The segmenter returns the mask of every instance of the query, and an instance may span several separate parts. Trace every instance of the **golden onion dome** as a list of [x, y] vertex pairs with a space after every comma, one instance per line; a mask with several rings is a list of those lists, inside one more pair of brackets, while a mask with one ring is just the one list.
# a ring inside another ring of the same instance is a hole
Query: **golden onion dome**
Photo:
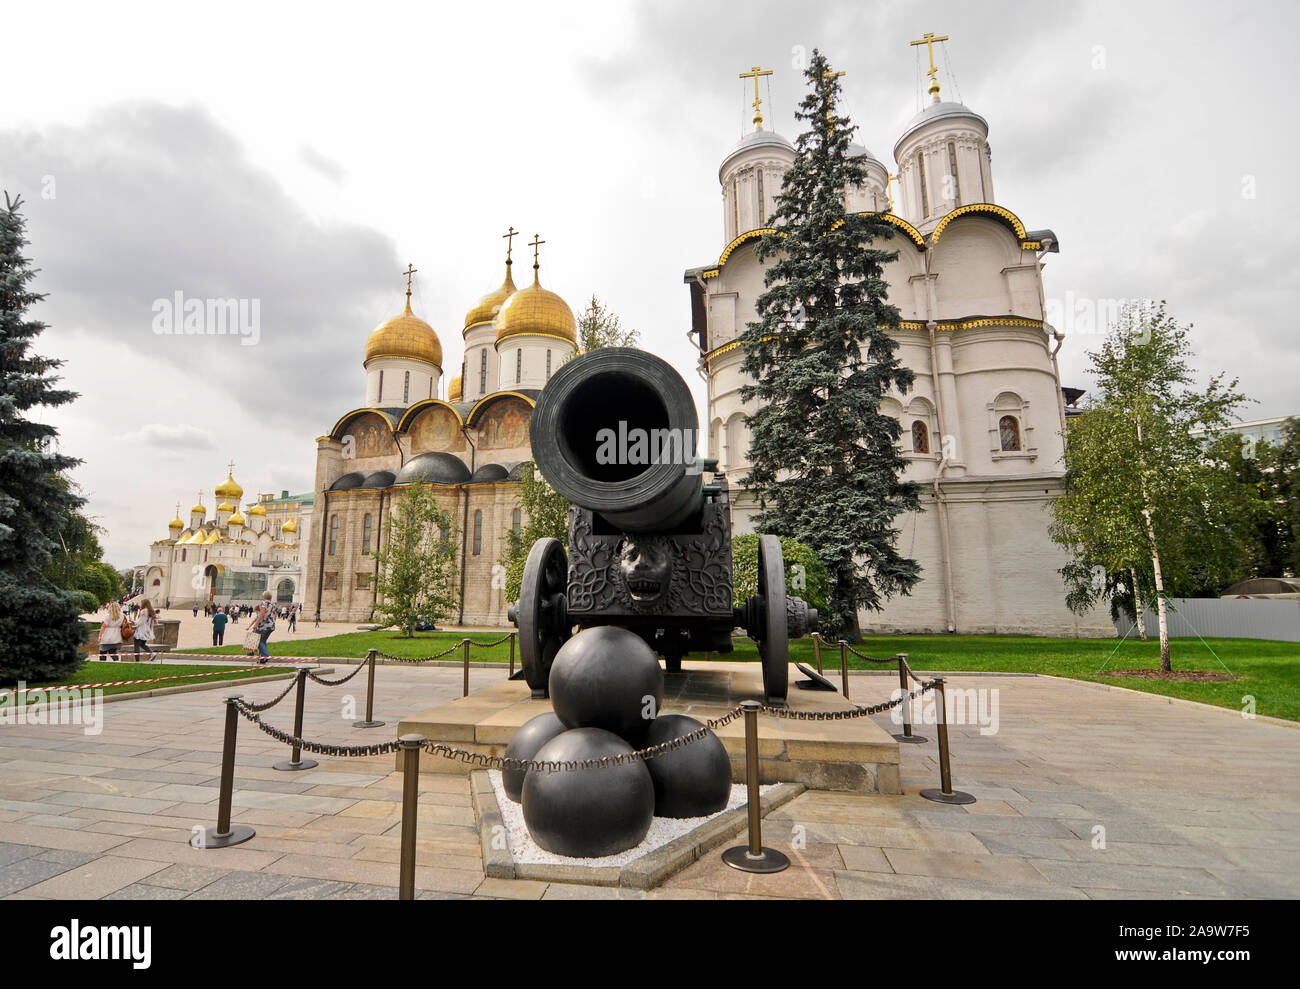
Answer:
[[286, 532], [295, 533], [299, 530], [296, 521], [291, 517], [281, 528], [281, 532]]
[[228, 479], [213, 490], [216, 496], [224, 501], [230, 501], [237, 502], [242, 497], [243, 491], [242, 487], [233, 479], [233, 475], [228, 472]]
[[462, 400], [463, 394], [463, 389], [462, 376], [458, 375], [451, 379], [448, 390], [448, 401], [454, 402]]
[[267, 509], [260, 503], [257, 503], [249, 509], [249, 516], [267, 516]]
[[234, 525], [243, 526], [245, 523], [245, 519], [243, 515], [236, 511], [227, 521], [227, 525]]
[[217, 512], [235, 512], [236, 510], [234, 505], [227, 501], [222, 501], [217, 507]]
[[511, 261], [507, 260], [505, 280], [499, 288], [483, 296], [475, 306], [467, 313], [464, 323], [465, 333], [474, 326], [491, 321], [496, 318], [503, 305], [517, 290], [511, 276]]
[[408, 293], [404, 312], [377, 327], [368, 338], [365, 350], [365, 364], [380, 357], [392, 357], [416, 360], [441, 368], [442, 350], [439, 338], [431, 326], [413, 314]]
[[191, 514], [195, 513], [206, 516], [206, 507], [200, 502], [191, 508]]
[[179, 504], [176, 505], [176, 516], [168, 525], [169, 530], [177, 531], [185, 529], [185, 525], [179, 516]]
[[576, 321], [570, 308], [560, 296], [540, 286], [535, 265], [535, 279], [532, 285], [511, 295], [498, 313], [496, 340], [498, 344], [508, 337], [533, 334], [560, 338], [576, 345], [577, 339]]

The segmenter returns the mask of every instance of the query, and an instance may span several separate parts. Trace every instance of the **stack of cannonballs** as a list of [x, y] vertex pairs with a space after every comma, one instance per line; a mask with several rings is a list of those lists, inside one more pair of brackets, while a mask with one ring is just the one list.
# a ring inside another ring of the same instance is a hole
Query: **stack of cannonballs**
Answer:
[[[730, 760], [720, 740], [710, 730], [704, 738], [649, 759], [591, 769], [503, 771], [503, 785], [509, 798], [521, 804], [526, 827], [538, 847], [563, 856], [591, 858], [615, 854], [638, 845], [646, 836], [653, 817], [684, 818], [709, 815], [726, 807], [731, 791]], [[562, 646], [552, 664], [548, 684], [554, 712], [537, 716], [518, 729], [507, 749], [507, 758], [552, 762], [571, 761], [614, 756], [672, 740], [702, 727], [700, 722], [684, 715], [657, 715], [663, 698], [663, 675], [655, 654], [639, 636], [619, 626], [600, 626], [581, 631]]]

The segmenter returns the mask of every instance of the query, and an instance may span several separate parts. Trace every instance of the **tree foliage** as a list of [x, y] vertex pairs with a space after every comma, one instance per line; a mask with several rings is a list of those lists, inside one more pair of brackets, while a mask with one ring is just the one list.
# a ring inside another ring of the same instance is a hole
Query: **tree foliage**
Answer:
[[831, 590], [823, 627], [831, 634], [859, 640], [858, 608], [880, 609], [885, 598], [910, 591], [920, 577], [920, 566], [897, 551], [897, 515], [920, 509], [916, 485], [900, 479], [906, 463], [899, 447], [900, 423], [879, 407], [890, 390], [909, 391], [914, 375], [897, 357], [898, 310], [888, 302], [883, 266], [898, 255], [872, 245], [893, 237], [893, 229], [877, 215], [845, 213], [845, 189], [866, 182], [865, 166], [848, 152], [855, 127], [836, 108], [840, 86], [825, 57], [815, 50], [806, 74], [811, 88], [795, 115], [809, 126], [796, 143], [797, 153], [768, 224], [779, 232], [760, 237], [755, 251], [760, 259], [776, 258], [765, 274], [765, 291], [756, 302], [759, 321], [748, 324], [740, 339], [744, 352], [742, 370], [755, 382], [741, 389], [744, 402], [758, 401], [758, 411], [749, 417], [751, 470], [743, 481], [761, 500], [756, 527], [813, 546], [830, 576]]
[[20, 198], [11, 199], [6, 192], [0, 216], [0, 681], [56, 679], [75, 669], [82, 632], [79, 620], [81, 597], [54, 584], [47, 571], [59, 545], [57, 536], [83, 502], [62, 475], [80, 462], [56, 451], [57, 428], [31, 418], [32, 411], [66, 405], [77, 395], [61, 386], [57, 371], [63, 362], [33, 353], [32, 346], [46, 326], [27, 311], [44, 298], [29, 288], [36, 271], [22, 252], [27, 244]]
[[570, 503], [550, 486], [530, 461], [521, 467], [522, 481], [520, 485], [518, 504], [521, 512], [521, 528], [517, 532], [512, 528], [508, 533], [506, 555], [501, 562], [506, 571], [506, 600], [518, 601], [524, 569], [529, 551], [538, 539], [551, 537], [567, 545], [567, 534]]
[[[813, 549], [789, 537], [782, 537], [780, 541], [783, 555], [787, 594], [800, 597], [822, 614], [828, 606], [831, 584], [829, 574]], [[732, 540], [734, 604], [738, 608], [758, 591], [758, 535], [751, 533], [736, 537]]]
[[403, 629], [407, 637], [412, 636], [416, 625], [423, 620], [437, 623], [450, 617], [459, 600], [456, 578], [456, 527], [453, 515], [441, 509], [433, 488], [420, 479], [408, 485], [385, 521], [382, 546], [375, 554], [378, 564], [376, 612], [390, 625]]
[[[1070, 421], [1065, 452], [1065, 494], [1053, 503], [1052, 539], [1073, 551], [1074, 564], [1063, 571], [1070, 593], [1066, 603], [1080, 610], [1107, 598], [1122, 575], [1131, 570], [1151, 575], [1151, 591], [1161, 619], [1161, 666], [1170, 669], [1165, 595], [1210, 593], [1231, 579], [1242, 552], [1245, 521], [1251, 514], [1250, 495], [1225, 462], [1223, 444], [1202, 442], [1194, 432], [1218, 433], [1230, 423], [1233, 411], [1244, 401], [1236, 383], [1214, 375], [1203, 390], [1195, 388], [1189, 328], [1179, 326], [1161, 303], [1127, 307], [1097, 352], [1088, 354], [1098, 384], [1081, 415]], [[1080, 593], [1079, 567], [1097, 568], [1110, 577], [1095, 580], [1090, 593]]]
[[606, 347], [635, 347], [639, 343], [639, 330], [622, 328], [620, 317], [612, 312], [593, 294], [588, 305], [577, 318], [577, 329], [578, 355]]

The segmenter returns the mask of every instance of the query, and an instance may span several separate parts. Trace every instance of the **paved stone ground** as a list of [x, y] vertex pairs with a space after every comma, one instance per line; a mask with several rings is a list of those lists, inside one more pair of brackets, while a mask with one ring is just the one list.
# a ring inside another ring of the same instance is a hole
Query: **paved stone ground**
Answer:
[[[1047, 678], [953, 677], [949, 686], [999, 691], [999, 733], [982, 737], [977, 726], [952, 726], [955, 784], [980, 798], [967, 807], [931, 804], [916, 793], [938, 782], [933, 726], [919, 727], [931, 744], [903, 747], [903, 795], [895, 798], [808, 791], [764, 821], [764, 841], [789, 853], [795, 865], [777, 876], [751, 876], [732, 871], [713, 853], [671, 879], [650, 898], [927, 898], [1300, 897], [1300, 730]], [[234, 820], [256, 826], [257, 837], [235, 848], [201, 851], [187, 845], [191, 827], [215, 824], [224, 689], [106, 704], [103, 734], [86, 738], [78, 726], [0, 726], [0, 898], [391, 898], [396, 896], [401, 780], [390, 759], [323, 759], [316, 770], [286, 774], [270, 768], [287, 750], [241, 719]], [[421, 776], [418, 887], [421, 897], [553, 898], [643, 896], [604, 888], [484, 879], [466, 776]], [[357, 732], [340, 713], [344, 691], [363, 699], [364, 676], [333, 690], [309, 684], [306, 736], [346, 744], [389, 738], [401, 716], [459, 695], [460, 669], [380, 667], [375, 710], [387, 727]], [[855, 700], [884, 696], [890, 680], [854, 677]], [[266, 700], [284, 688], [282, 683], [244, 686], [249, 700]], [[267, 719], [288, 728], [293, 710], [287, 699]], [[471, 686], [492, 683], [502, 672], [474, 669]], [[1105, 848], [1093, 847], [1096, 827], [1105, 828]]]

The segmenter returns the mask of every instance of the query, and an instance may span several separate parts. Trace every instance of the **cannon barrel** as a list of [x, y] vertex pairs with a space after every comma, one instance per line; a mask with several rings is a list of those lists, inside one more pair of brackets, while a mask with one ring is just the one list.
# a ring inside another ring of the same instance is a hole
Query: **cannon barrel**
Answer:
[[553, 375], [538, 397], [529, 428], [535, 464], [554, 489], [574, 504], [597, 513], [615, 527], [632, 532], [671, 531], [697, 514], [703, 501], [701, 465], [697, 452], [698, 418], [686, 381], [667, 363], [653, 354], [630, 348], [602, 348], [570, 360]]

